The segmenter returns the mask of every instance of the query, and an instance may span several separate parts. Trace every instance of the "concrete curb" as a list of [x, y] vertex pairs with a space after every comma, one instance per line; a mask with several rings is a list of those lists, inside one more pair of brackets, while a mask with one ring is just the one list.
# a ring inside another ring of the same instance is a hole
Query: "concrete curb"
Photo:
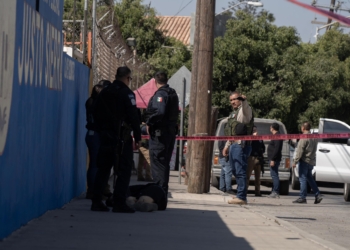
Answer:
[[[297, 233], [300, 237], [310, 241], [321, 246], [326, 249], [335, 250], [346, 250], [346, 248], [342, 247], [331, 242], [325, 240], [307, 232], [298, 228], [290, 223], [284, 220], [279, 219], [273, 216], [257, 210], [254, 208], [259, 206], [256, 204], [254, 207], [246, 205], [242, 206], [249, 211], [257, 214], [265, 219], [275, 223], [287, 230], [291, 232]], [[195, 200], [219, 202], [227, 203], [228, 200], [231, 199], [231, 196], [223, 196], [219, 194], [196, 194], [184, 193], [170, 192], [169, 198], [174, 199]]]

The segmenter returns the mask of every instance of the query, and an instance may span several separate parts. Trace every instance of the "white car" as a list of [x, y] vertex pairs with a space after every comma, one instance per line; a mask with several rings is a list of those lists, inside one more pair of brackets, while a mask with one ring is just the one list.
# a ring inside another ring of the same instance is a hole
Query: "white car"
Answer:
[[[344, 201], [350, 201], [350, 138], [335, 138], [333, 139], [320, 139], [317, 146], [316, 163], [313, 174], [316, 181], [332, 183], [344, 183]], [[350, 133], [350, 126], [342, 121], [332, 119], [320, 118], [318, 132], [319, 134], [332, 133]], [[292, 189], [300, 189], [299, 182], [296, 168], [292, 173]]]

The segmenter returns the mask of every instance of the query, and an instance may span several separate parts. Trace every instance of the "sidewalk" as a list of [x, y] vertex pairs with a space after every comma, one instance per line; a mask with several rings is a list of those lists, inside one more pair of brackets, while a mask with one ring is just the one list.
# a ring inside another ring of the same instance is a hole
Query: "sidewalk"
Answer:
[[[61, 209], [50, 211], [41, 217], [32, 221], [0, 243], [0, 249], [26, 249], [30, 250], [53, 249], [138, 249], [150, 250], [159, 249], [165, 250], [170, 249], [178, 250], [197, 249], [203, 250], [216, 248], [229, 249], [342, 249], [334, 245], [328, 245], [320, 239], [307, 236], [311, 236], [276, 219], [267, 217], [254, 210], [254, 206], [241, 206], [229, 205], [225, 200], [230, 197], [222, 196], [215, 188], [211, 188], [211, 193], [199, 195], [186, 193], [187, 186], [178, 184], [177, 172], [171, 172], [168, 210], [149, 213], [121, 214], [116, 213], [90, 212], [91, 201], [81, 197], [74, 200]], [[132, 175], [132, 184], [136, 184], [136, 176]]]

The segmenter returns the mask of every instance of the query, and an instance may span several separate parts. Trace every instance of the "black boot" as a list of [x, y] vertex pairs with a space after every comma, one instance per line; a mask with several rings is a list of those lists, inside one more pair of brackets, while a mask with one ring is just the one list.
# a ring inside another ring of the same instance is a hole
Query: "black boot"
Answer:
[[135, 210], [126, 205], [125, 201], [124, 203], [114, 202], [113, 207], [113, 208], [112, 212], [119, 213], [135, 213]]
[[109, 208], [100, 200], [93, 200], [92, 203], [91, 207], [91, 211], [95, 211], [108, 212], [109, 210]]
[[113, 207], [113, 202], [114, 204], [113, 197], [112, 195], [111, 197], [109, 197], [106, 201], [106, 206], [111, 207]]

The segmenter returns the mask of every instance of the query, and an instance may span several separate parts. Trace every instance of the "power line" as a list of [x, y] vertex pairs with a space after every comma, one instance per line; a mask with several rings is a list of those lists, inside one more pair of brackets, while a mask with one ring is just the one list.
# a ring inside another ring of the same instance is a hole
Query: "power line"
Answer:
[[194, 1], [192, 0], [188, 3], [173, 16], [175, 17], [176, 16], [184, 9], [192, 2]]
[[184, 0], [181, 1], [183, 2], [181, 2], [178, 12], [180, 10], [183, 4]]

